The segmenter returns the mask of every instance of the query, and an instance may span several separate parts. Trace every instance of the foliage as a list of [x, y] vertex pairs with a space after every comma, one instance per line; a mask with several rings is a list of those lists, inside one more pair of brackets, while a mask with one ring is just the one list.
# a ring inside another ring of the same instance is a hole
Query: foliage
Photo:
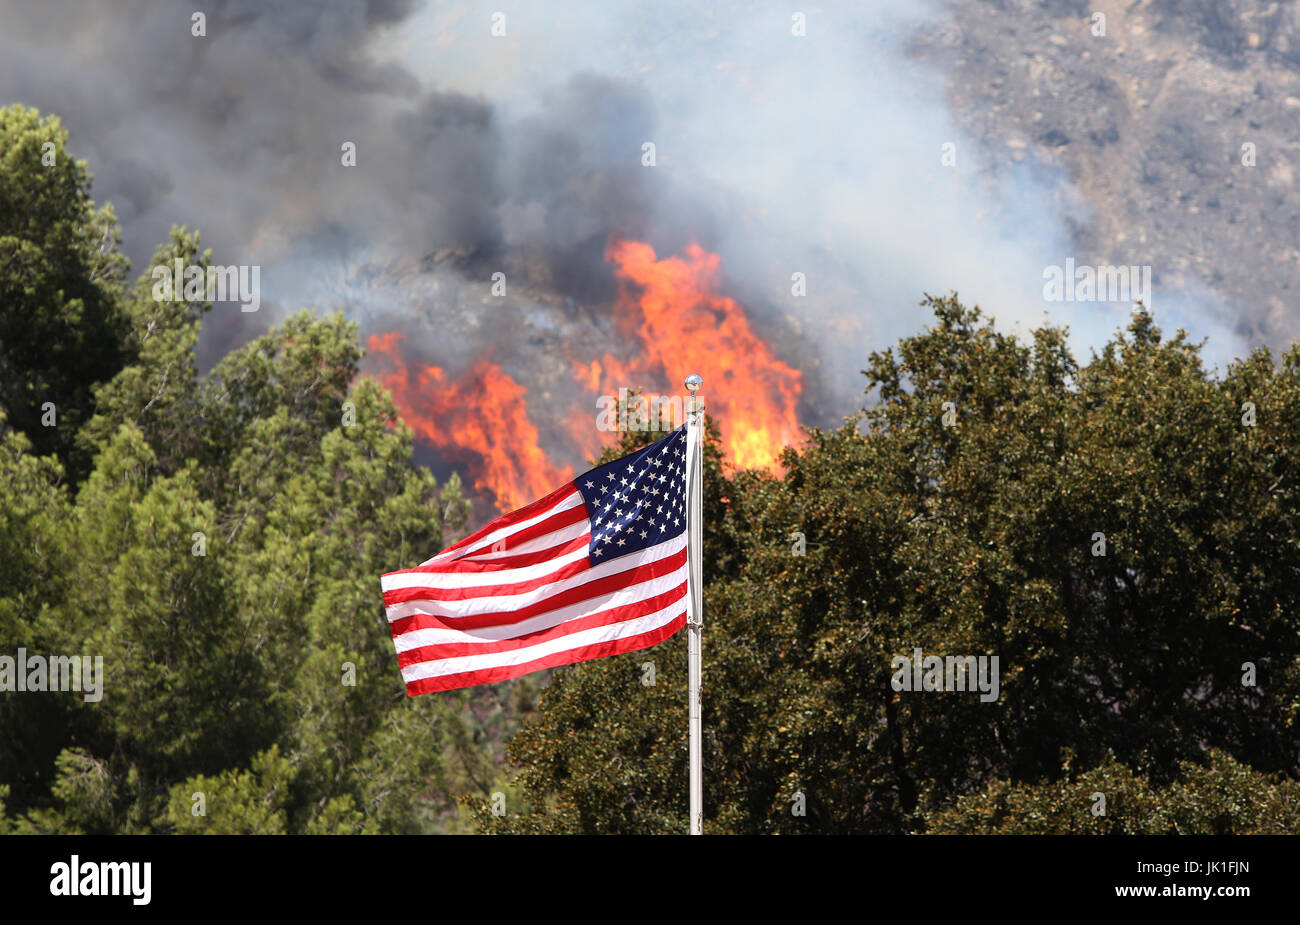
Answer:
[[[721, 507], [707, 520], [704, 693], [706, 831], [747, 833], [985, 831], [1297, 831], [1294, 788], [1299, 756], [1300, 638], [1295, 631], [1300, 569], [1295, 478], [1300, 428], [1290, 410], [1300, 405], [1300, 348], [1274, 363], [1263, 349], [1214, 378], [1182, 333], [1165, 341], [1145, 310], [1085, 366], [1073, 360], [1062, 330], [1045, 326], [1026, 345], [1001, 333], [954, 297], [927, 298], [936, 326], [872, 357], [866, 379], [876, 401], [836, 431], [811, 430], [804, 447], [786, 452], [782, 478], [709, 469], [705, 488]], [[482, 821], [494, 831], [657, 832], [685, 830], [686, 774], [684, 646], [677, 639], [642, 655], [564, 668], [544, 694], [537, 719], [511, 742], [524, 810]], [[925, 653], [1000, 657], [1000, 697], [991, 704], [970, 693], [893, 691], [891, 659]], [[641, 687], [635, 664], [645, 657], [659, 667], [656, 687]], [[1090, 793], [1110, 791], [1111, 815], [1094, 818]], [[1247, 400], [1256, 406], [1256, 426], [1242, 423]], [[796, 552], [795, 531], [806, 537], [806, 555]]]
[[[0, 221], [0, 292], [5, 294], [2, 372], [40, 387], [29, 395], [0, 382], [0, 511], [0, 637], [5, 655], [84, 654], [104, 660], [103, 700], [88, 703], [78, 692], [0, 696], [0, 773], [9, 827], [34, 832], [257, 831], [431, 831], [455, 808], [452, 793], [462, 789], [449, 760], [466, 697], [406, 699], [386, 628], [377, 576], [441, 547], [444, 528], [462, 530], [468, 510], [455, 477], [442, 486], [412, 460], [412, 438], [385, 391], [358, 375], [358, 331], [342, 318], [300, 314], [227, 356], [200, 378], [194, 354], [205, 304], [153, 300], [150, 273], [128, 289], [123, 261], [88, 239], [90, 226], [112, 214], [90, 212], [88, 170], [64, 156], [58, 122], [21, 109], [0, 110]], [[154, 261], [208, 264], [197, 234], [177, 228]], [[81, 365], [76, 382], [37, 376], [79, 366], [56, 358], [103, 346], [115, 359]], [[31, 429], [31, 404], [46, 394], [60, 395], [57, 427]], [[42, 168], [40, 143], [55, 140], [60, 168]], [[191, 814], [192, 795], [205, 793], [206, 814]], [[81, 458], [86, 470], [70, 483], [65, 468]]]
[[90, 198], [91, 177], [85, 160], [76, 160], [66, 151], [67, 135], [56, 116], [41, 118], [34, 109], [0, 106], [0, 307], [0, 406], [6, 410], [10, 426], [26, 434], [38, 454], [56, 453], [75, 476], [82, 473], [89, 459], [72, 444], [77, 429], [91, 413], [93, 388], [113, 376], [130, 358], [122, 286], [127, 270], [126, 259], [117, 251], [121, 235], [111, 205], [97, 210]]

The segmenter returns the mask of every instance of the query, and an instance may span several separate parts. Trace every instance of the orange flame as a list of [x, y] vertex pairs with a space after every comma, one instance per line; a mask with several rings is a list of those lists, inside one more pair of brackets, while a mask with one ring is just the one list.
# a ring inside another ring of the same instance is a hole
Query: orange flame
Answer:
[[451, 380], [441, 367], [404, 363], [397, 346], [405, 337], [398, 331], [369, 337], [367, 351], [384, 359], [392, 369], [375, 376], [392, 394], [399, 413], [418, 438], [433, 445], [450, 458], [462, 458], [469, 464], [475, 490], [493, 494], [498, 509], [509, 512], [549, 493], [573, 477], [572, 467], [558, 468], [552, 465], [539, 444], [539, 433], [527, 414], [524, 389], [497, 365], [481, 358], [462, 376]]
[[[694, 244], [682, 256], [659, 259], [648, 244], [612, 238], [606, 255], [621, 282], [616, 318], [625, 335], [641, 343], [636, 358], [626, 363], [611, 355], [586, 363], [571, 359], [575, 379], [586, 391], [616, 394], [620, 387], [638, 387], [680, 397], [682, 374], [701, 373], [709, 393], [708, 413], [718, 424], [726, 456], [741, 468], [776, 468], [782, 446], [800, 439], [796, 409], [802, 390], [802, 373], [778, 359], [772, 347], [755, 332], [739, 303], [716, 292], [720, 258]], [[406, 362], [399, 347], [405, 336], [396, 331], [369, 336], [367, 346], [372, 360], [385, 368], [374, 375], [392, 394], [399, 413], [421, 441], [431, 444], [449, 461], [467, 465], [474, 489], [492, 496], [501, 511], [512, 510], [545, 495], [573, 477], [572, 466], [555, 467], [540, 446], [538, 430], [527, 414], [524, 388], [488, 358], [479, 358], [463, 376], [451, 378], [440, 367]], [[593, 426], [593, 412], [576, 405], [563, 425], [571, 444], [585, 457], [599, 456], [603, 441]]]
[[708, 395], [707, 412], [719, 425], [724, 452], [740, 468], [774, 468], [783, 446], [800, 438], [796, 409], [802, 390], [802, 373], [778, 359], [772, 349], [753, 329], [742, 307], [732, 299], [715, 293], [721, 258], [692, 243], [683, 256], [658, 259], [651, 245], [613, 238], [606, 253], [622, 284], [618, 307], [620, 325], [638, 335], [643, 347], [639, 357], [626, 365], [611, 356], [574, 370], [581, 382], [602, 381], [607, 392], [614, 393], [619, 385], [661, 388], [668, 395], [681, 393], [675, 376], [697, 371], [703, 378]]

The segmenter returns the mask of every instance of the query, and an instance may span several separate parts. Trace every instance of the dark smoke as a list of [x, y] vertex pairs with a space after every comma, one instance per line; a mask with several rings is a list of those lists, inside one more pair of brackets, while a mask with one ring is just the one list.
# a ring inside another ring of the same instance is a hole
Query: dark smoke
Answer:
[[[709, 213], [636, 161], [637, 140], [654, 136], [655, 108], [645, 92], [622, 81], [581, 73], [539, 90], [539, 109], [508, 122], [486, 98], [436, 89], [424, 92], [407, 68], [376, 58], [375, 44], [413, 13], [412, 2], [352, 2], [321, 7], [287, 2], [226, 2], [207, 5], [206, 37], [190, 36], [192, 4], [149, 2], [104, 5], [56, 0], [38, 5], [5, 3], [6, 38], [0, 39], [1, 98], [59, 114], [71, 132], [73, 151], [91, 159], [97, 197], [114, 201], [124, 226], [126, 250], [138, 272], [174, 223], [199, 227], [217, 262], [263, 264], [264, 310], [254, 318], [218, 309], [205, 332], [203, 355], [209, 361], [305, 301], [406, 329], [433, 361], [459, 367], [488, 344], [516, 376], [557, 377], [563, 353], [537, 357], [538, 340], [570, 343], [598, 330], [616, 289], [603, 256], [610, 233], [654, 238], [668, 252], [710, 231]], [[506, 271], [516, 296], [483, 319], [482, 291], [494, 270]], [[357, 143], [357, 168], [340, 165], [341, 144]], [[572, 335], [558, 331], [581, 321], [586, 331]], [[75, 50], [94, 53], [74, 63]]]

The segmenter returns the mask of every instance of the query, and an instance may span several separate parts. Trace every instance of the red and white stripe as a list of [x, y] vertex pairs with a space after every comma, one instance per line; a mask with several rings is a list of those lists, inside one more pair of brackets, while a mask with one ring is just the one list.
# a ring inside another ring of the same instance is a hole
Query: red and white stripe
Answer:
[[592, 565], [588, 557], [591, 527], [583, 497], [573, 482], [552, 494], [497, 519], [417, 567], [384, 574], [381, 579], [386, 610], [409, 696], [505, 680], [546, 668], [638, 650], [659, 643], [683, 627], [686, 619], [687, 533], [654, 546]]

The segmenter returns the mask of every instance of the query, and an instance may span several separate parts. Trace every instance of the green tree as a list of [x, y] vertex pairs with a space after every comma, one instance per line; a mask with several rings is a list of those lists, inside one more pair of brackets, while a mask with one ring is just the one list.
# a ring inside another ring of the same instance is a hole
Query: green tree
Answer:
[[[64, 506], [53, 518], [56, 579], [29, 622], [46, 630], [42, 642], [54, 651], [94, 653], [105, 659], [105, 695], [98, 705], [44, 698], [68, 712], [72, 733], [63, 743], [40, 740], [42, 761], [13, 759], [1, 779], [16, 783], [9, 805], [27, 831], [429, 831], [448, 810], [443, 753], [459, 714], [457, 699], [406, 699], [383, 615], [378, 574], [440, 548], [444, 517], [459, 530], [468, 512], [455, 478], [442, 487], [411, 460], [411, 437], [382, 388], [357, 376], [357, 329], [338, 316], [318, 320], [305, 312], [225, 358], [208, 377], [193, 381], [193, 316], [168, 327], [144, 313], [136, 319], [175, 343], [153, 351], [144, 337], [138, 361], [100, 389], [106, 399], [83, 437], [96, 451], [93, 468], [71, 503], [56, 484], [58, 467], [20, 455], [22, 437], [10, 435], [5, 463]], [[19, 549], [47, 523], [29, 500], [9, 514]], [[188, 813], [195, 792], [207, 793], [209, 815]], [[33, 611], [21, 589], [4, 600]], [[181, 234], [178, 248], [197, 244]]]
[[[0, 653], [14, 659], [20, 646], [34, 653], [47, 654], [60, 636], [58, 620], [50, 605], [62, 599], [75, 574], [66, 525], [71, 510], [66, 493], [60, 486], [63, 469], [54, 457], [34, 455], [27, 437], [6, 429], [0, 412], [0, 563], [0, 639], [5, 645]], [[51, 767], [64, 744], [72, 713], [70, 703], [59, 698], [0, 693], [0, 788], [8, 788], [7, 802], [20, 807], [36, 796], [45, 786], [32, 770]]]
[[[157, 300], [148, 268], [130, 288], [111, 207], [94, 208], [87, 165], [66, 155], [67, 137], [55, 118], [13, 106], [0, 111], [0, 562], [0, 641], [6, 654], [84, 653], [104, 660], [104, 699], [89, 703], [76, 693], [0, 697], [0, 831], [46, 832], [247, 831], [428, 832], [455, 822], [454, 792], [493, 786], [497, 768], [484, 761], [479, 739], [511, 730], [528, 686], [502, 690], [501, 708], [482, 713], [482, 696], [406, 699], [384, 618], [378, 576], [443, 546], [443, 529], [463, 530], [469, 509], [455, 476], [442, 486], [412, 460], [412, 440], [386, 392], [360, 376], [356, 325], [303, 313], [227, 356], [201, 377], [194, 353], [208, 303]], [[153, 265], [209, 265], [197, 233], [178, 227], [154, 254]], [[195, 792], [207, 794], [209, 813], [191, 813]]]
[[128, 262], [119, 252], [120, 232], [110, 204], [98, 210], [90, 198], [91, 176], [85, 161], [74, 159], [66, 150], [67, 136], [58, 119], [21, 106], [0, 107], [0, 407], [7, 413], [9, 425], [25, 434], [38, 454], [57, 453], [74, 479], [84, 473], [89, 458], [75, 447], [76, 430], [93, 412], [93, 387], [113, 377], [130, 358], [122, 289]]
[[[1290, 408], [1297, 407], [1300, 347], [1275, 362], [1262, 350], [1214, 378], [1182, 332], [1166, 341], [1145, 310], [1084, 367], [1073, 360], [1062, 330], [1046, 326], [1022, 344], [952, 297], [927, 297], [936, 325], [872, 357], [866, 376], [874, 402], [836, 431], [812, 430], [804, 447], [786, 452], [782, 478], [712, 472], [705, 490], [722, 505], [707, 519], [705, 669], [706, 830], [733, 832], [902, 832], [990, 830], [1017, 813], [984, 820], [972, 806], [1060, 806], [1040, 830], [1096, 831], [1088, 800], [1063, 797], [1110, 782], [1152, 804], [1185, 794], [1197, 810], [1132, 813], [1119, 828], [1130, 831], [1295, 831], [1293, 812], [1267, 820], [1268, 807], [1284, 804], [1297, 774], [1300, 637], [1295, 632], [1300, 566], [1293, 470], [1300, 434]], [[543, 696], [538, 717], [510, 742], [525, 811], [481, 821], [492, 831], [680, 832], [685, 826], [685, 656], [677, 640], [643, 654], [563, 668]], [[1000, 697], [988, 704], [974, 694], [894, 691], [891, 660], [918, 648], [927, 654], [999, 656]], [[659, 664], [657, 687], [639, 687], [635, 665], [644, 656]], [[1240, 793], [1257, 783], [1261, 799], [1241, 805]], [[1246, 401], [1255, 404], [1256, 426], [1243, 422]], [[807, 554], [797, 555], [793, 533], [804, 535]]]

